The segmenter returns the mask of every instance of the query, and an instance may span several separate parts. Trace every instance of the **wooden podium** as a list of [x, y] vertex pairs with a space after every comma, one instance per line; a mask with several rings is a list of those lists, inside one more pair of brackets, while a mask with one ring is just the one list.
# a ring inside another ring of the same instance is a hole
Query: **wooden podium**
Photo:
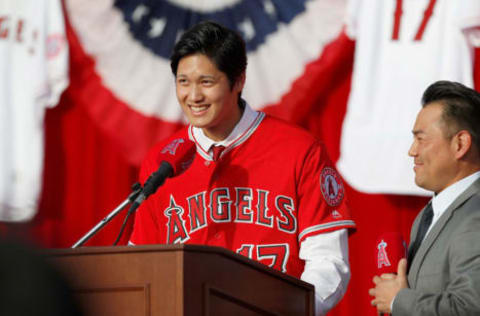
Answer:
[[314, 287], [307, 283], [279, 272], [247, 258], [222, 248], [196, 245], [154, 245], [150, 246], [93, 247], [50, 251], [48, 257], [66, 276], [74, 290], [74, 294], [80, 301], [87, 315], [117, 316], [128, 315], [189, 315], [193, 316], [204, 315], [314, 315]]

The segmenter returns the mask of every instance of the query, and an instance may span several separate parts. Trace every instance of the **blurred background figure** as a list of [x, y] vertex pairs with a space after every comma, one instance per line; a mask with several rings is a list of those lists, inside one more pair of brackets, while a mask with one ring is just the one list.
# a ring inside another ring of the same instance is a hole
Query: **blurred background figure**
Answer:
[[78, 316], [83, 315], [73, 298], [71, 290], [63, 276], [40, 255], [37, 251], [30, 247], [17, 241], [5, 239], [0, 239], [0, 252], [2, 259], [0, 262], [0, 314], [12, 316]]

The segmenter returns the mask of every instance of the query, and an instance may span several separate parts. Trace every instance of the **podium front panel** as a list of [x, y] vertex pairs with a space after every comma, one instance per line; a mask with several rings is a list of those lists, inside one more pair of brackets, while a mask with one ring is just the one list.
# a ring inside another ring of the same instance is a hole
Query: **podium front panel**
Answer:
[[80, 301], [87, 315], [153, 315], [193, 315], [314, 315], [314, 286], [274, 270], [242, 256], [221, 248], [196, 245], [151, 245], [153, 246], [117, 247], [91, 247], [75, 249], [55, 250], [47, 253], [51, 260], [65, 273], [73, 288], [74, 294]]

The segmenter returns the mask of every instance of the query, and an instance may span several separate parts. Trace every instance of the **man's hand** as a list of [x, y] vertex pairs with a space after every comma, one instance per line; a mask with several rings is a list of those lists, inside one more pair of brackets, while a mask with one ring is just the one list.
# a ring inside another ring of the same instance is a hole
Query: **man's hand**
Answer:
[[401, 259], [398, 264], [397, 271], [397, 275], [393, 274], [383, 274], [380, 276], [376, 276], [372, 279], [375, 284], [375, 288], [371, 288], [368, 293], [375, 298], [371, 302], [372, 305], [377, 307], [377, 311], [380, 313], [391, 313], [391, 304], [394, 298], [400, 290], [404, 288], [408, 288], [408, 283], [406, 273], [407, 267], [407, 263], [406, 259]]

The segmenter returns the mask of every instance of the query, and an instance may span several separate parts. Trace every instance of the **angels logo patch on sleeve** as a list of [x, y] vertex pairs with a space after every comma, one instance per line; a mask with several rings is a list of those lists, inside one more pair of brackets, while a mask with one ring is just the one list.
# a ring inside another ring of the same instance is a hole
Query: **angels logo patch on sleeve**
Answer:
[[340, 204], [343, 199], [344, 195], [344, 187], [341, 179], [336, 170], [330, 167], [327, 167], [322, 170], [320, 177], [320, 183], [321, 191], [323, 195], [325, 200], [329, 206], [336, 206]]
[[177, 138], [179, 139], [175, 139], [163, 148], [161, 152], [162, 154], [167, 152], [174, 156], [175, 156], [176, 152], [177, 149], [179, 145], [185, 142], [182, 138]]

